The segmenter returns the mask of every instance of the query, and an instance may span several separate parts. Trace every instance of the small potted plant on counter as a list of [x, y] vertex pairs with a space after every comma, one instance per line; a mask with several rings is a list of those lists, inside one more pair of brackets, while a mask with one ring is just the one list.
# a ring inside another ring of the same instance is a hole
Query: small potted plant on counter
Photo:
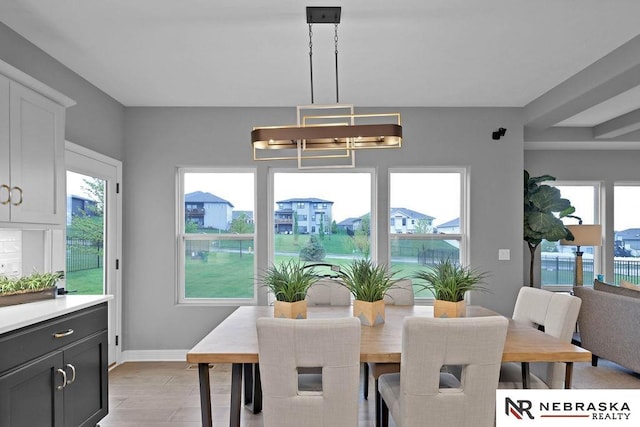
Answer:
[[57, 293], [56, 284], [58, 280], [65, 276], [62, 271], [50, 273], [36, 273], [18, 278], [13, 278], [4, 276], [0, 276], [0, 306], [5, 306], [26, 303], [39, 300], [55, 298]]

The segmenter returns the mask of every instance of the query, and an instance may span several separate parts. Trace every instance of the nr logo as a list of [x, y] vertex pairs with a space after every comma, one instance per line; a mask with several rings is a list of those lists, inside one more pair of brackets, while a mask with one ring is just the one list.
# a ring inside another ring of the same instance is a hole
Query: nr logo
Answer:
[[527, 415], [529, 419], [534, 419], [534, 417], [531, 413], [532, 403], [530, 400], [518, 400], [514, 401], [507, 396], [505, 399], [505, 414], [509, 416], [513, 416], [519, 420], [524, 418], [525, 414]]

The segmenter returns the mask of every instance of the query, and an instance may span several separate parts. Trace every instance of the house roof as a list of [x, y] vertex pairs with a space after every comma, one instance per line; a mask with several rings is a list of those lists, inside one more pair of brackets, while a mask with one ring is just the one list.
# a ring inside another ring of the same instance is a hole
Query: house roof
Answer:
[[284, 200], [277, 201], [276, 203], [286, 203], [299, 202], [320, 203], [324, 203], [333, 204], [334, 202], [327, 200], [316, 198], [310, 197], [308, 198], [292, 198]]
[[227, 204], [231, 207], [235, 206], [228, 201], [212, 194], [207, 192], [196, 191], [191, 193], [185, 194], [185, 202], [204, 203], [216, 203]]
[[621, 231], [619, 231], [615, 232], [616, 239], [633, 240], [640, 240], [640, 228], [631, 228]]
[[357, 217], [349, 217], [337, 223], [337, 226], [351, 226], [355, 224], [356, 223], [361, 221], [361, 218]]
[[390, 216], [395, 216], [396, 214], [400, 214], [407, 217], [414, 219], [429, 219], [433, 220], [434, 217], [424, 214], [410, 209], [399, 207], [401, 208], [393, 208], [393, 206], [390, 210]]
[[239, 218], [242, 214], [246, 215], [246, 216], [249, 220], [253, 220], [253, 211], [245, 210], [236, 210], [232, 211], [232, 219], [236, 219]]
[[448, 228], [459, 227], [460, 225], [460, 219], [459, 217], [441, 224], [436, 226], [438, 228]]

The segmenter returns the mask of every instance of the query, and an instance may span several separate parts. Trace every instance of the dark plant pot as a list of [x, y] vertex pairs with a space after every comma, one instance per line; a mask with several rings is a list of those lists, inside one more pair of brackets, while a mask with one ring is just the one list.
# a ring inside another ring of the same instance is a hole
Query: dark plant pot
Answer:
[[57, 285], [52, 287], [35, 291], [31, 291], [4, 295], [0, 295], [0, 307], [27, 303], [41, 300], [52, 299], [56, 297], [57, 291]]

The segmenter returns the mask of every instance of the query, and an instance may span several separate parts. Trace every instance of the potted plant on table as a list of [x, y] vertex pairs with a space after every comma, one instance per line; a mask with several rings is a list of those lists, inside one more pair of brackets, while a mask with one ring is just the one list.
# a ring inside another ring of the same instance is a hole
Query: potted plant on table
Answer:
[[299, 319], [307, 318], [307, 303], [305, 299], [310, 286], [314, 284], [320, 278], [315, 273], [313, 268], [306, 268], [302, 262], [293, 259], [278, 265], [273, 265], [266, 270], [259, 280], [273, 293], [276, 299], [274, 306], [274, 317], [281, 317]]
[[385, 306], [383, 298], [387, 291], [393, 286], [396, 281], [393, 277], [395, 273], [391, 272], [383, 265], [374, 265], [369, 259], [358, 259], [352, 261], [349, 265], [337, 273], [341, 284], [347, 288], [354, 297], [353, 310], [354, 316], [359, 318], [364, 325], [371, 326], [385, 322]]
[[471, 291], [488, 291], [482, 285], [483, 280], [487, 277], [487, 273], [483, 272], [455, 263], [448, 259], [444, 259], [422, 271], [417, 272], [413, 277], [424, 282], [423, 288], [432, 292], [435, 298], [434, 307], [434, 317], [464, 317], [466, 313], [466, 305], [464, 299], [466, 292]]
[[18, 278], [11, 278], [4, 276], [0, 276], [0, 306], [5, 306], [19, 304], [41, 300], [55, 298], [57, 292], [56, 285], [57, 281], [64, 277], [64, 272], [60, 271], [51, 273], [36, 273]]

